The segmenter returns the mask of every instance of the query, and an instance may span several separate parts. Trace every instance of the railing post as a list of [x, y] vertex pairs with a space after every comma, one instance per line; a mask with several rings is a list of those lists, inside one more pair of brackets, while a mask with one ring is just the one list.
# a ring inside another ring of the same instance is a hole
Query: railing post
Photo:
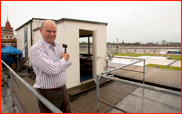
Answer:
[[145, 84], [145, 60], [144, 58], [143, 70], [143, 84]]
[[99, 113], [99, 107], [100, 109], [99, 102], [99, 76], [96, 75], [96, 88], [97, 100], [97, 113]]

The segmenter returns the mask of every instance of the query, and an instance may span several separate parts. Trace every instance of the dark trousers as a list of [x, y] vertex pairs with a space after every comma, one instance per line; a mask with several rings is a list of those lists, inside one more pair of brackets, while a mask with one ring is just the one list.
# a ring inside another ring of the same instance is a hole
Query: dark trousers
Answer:
[[[66, 86], [64, 84], [61, 88], [57, 89], [37, 89], [38, 92], [48, 100], [59, 109], [64, 113], [71, 113], [71, 110], [69, 98]], [[52, 113], [51, 109], [50, 111], [38, 98], [38, 103], [40, 110], [41, 113]]]

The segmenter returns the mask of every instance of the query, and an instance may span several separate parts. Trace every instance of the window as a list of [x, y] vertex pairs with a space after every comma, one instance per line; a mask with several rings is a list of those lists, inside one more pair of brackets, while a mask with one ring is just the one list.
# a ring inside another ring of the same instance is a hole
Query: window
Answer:
[[8, 36], [5, 37], [8, 38]]
[[9, 37], [12, 38], [12, 36]]

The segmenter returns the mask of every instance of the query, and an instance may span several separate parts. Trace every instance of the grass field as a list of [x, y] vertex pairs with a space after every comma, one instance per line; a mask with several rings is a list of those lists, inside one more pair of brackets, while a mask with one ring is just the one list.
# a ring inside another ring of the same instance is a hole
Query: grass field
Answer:
[[148, 67], [154, 67], [159, 66], [159, 68], [166, 69], [177, 70], [181, 71], [181, 67], [176, 67], [163, 65], [152, 64], [148, 64], [148, 65], [145, 66]]
[[153, 54], [141, 54], [127, 53], [119, 53], [115, 55], [118, 56], [128, 56], [132, 57], [145, 56], [155, 56], [166, 57], [170, 56], [173, 58], [168, 60], [181, 60], [181, 55], [177, 56], [179, 55], [167, 55]]

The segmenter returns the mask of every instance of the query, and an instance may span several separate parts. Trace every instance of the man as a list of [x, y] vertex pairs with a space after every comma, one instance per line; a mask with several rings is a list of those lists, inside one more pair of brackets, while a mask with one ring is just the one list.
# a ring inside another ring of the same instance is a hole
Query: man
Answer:
[[[36, 81], [33, 87], [38, 89], [36, 90], [63, 112], [66, 113], [71, 113], [69, 98], [65, 84], [66, 82], [66, 70], [70, 65], [71, 67], [72, 63], [70, 57], [68, 53], [64, 53], [64, 49], [63, 48], [59, 43], [55, 42], [57, 32], [57, 28], [55, 23], [51, 20], [47, 20], [42, 23], [41, 29], [40, 27], [40, 32], [42, 36], [42, 39], [35, 44], [30, 48], [30, 59], [32, 63], [34, 71], [36, 75]], [[53, 112], [49, 110], [42, 102], [38, 100], [39, 107], [41, 113], [50, 113]]]

